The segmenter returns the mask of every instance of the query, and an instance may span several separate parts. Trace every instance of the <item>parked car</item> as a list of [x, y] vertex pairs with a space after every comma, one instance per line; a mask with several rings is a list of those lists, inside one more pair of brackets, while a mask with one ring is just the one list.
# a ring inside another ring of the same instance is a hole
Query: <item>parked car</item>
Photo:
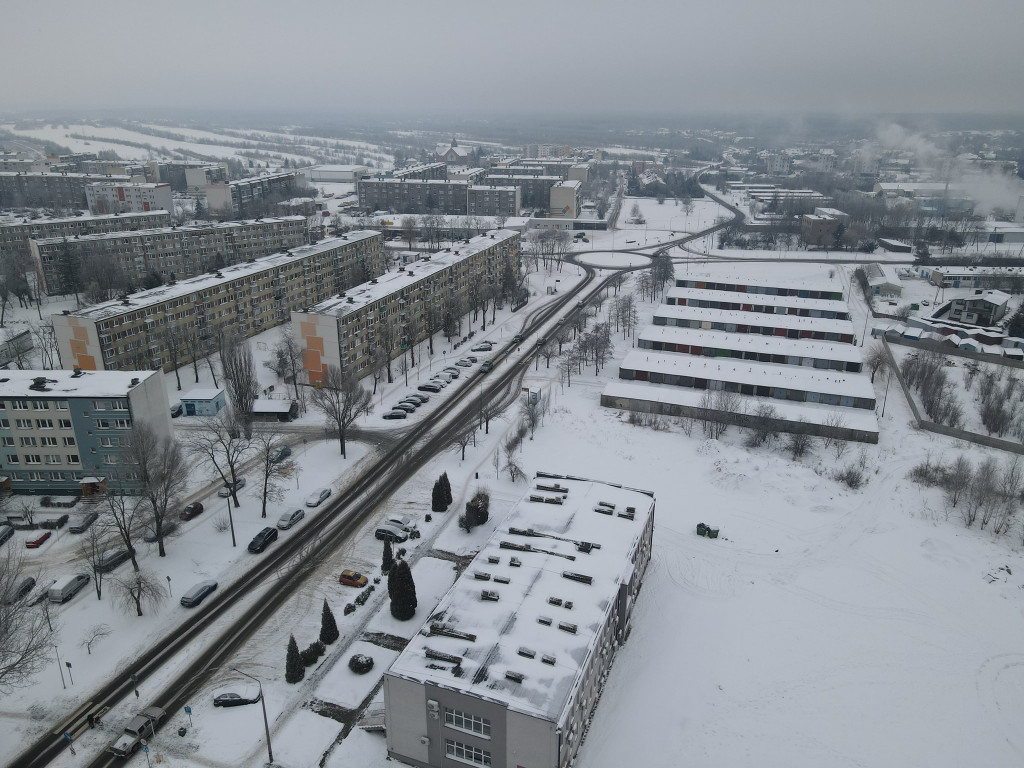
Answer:
[[52, 531], [47, 531], [36, 538], [26, 541], [25, 548], [33, 549], [41, 547], [52, 535]]
[[385, 524], [399, 529], [407, 533], [410, 533], [417, 529], [417, 526], [412, 522], [410, 518], [402, 516], [393, 516], [385, 519]]
[[379, 526], [375, 532], [375, 538], [382, 540], [388, 540], [394, 543], [399, 543], [407, 541], [409, 537], [405, 532], [391, 525], [385, 523]]
[[357, 587], [364, 587], [368, 582], [367, 577], [358, 572], [351, 570], [343, 570], [339, 577], [339, 582], [345, 585]]
[[277, 527], [282, 530], [287, 530], [304, 518], [305, 514], [304, 510], [300, 508], [290, 512], [285, 512], [280, 518], [277, 524]]
[[[171, 519], [164, 520], [162, 527], [162, 531], [164, 539], [177, 531], [178, 523]], [[157, 543], [157, 537], [155, 528], [150, 528], [143, 537], [143, 541], [147, 543]]]
[[472, 352], [487, 352], [491, 351], [493, 347], [490, 342], [483, 342], [472, 348], [471, 349]]
[[278, 532], [276, 528], [266, 527], [259, 532], [248, 545], [248, 551], [251, 553], [261, 553], [272, 543], [278, 539]]
[[198, 606], [204, 599], [217, 589], [218, 583], [212, 580], [201, 582], [190, 589], [181, 597], [180, 604], [184, 607], [190, 608]]
[[435, 394], [440, 392], [442, 388], [440, 385], [433, 383], [428, 382], [418, 386], [417, 388], [419, 391], [435, 393]]
[[442, 373], [438, 373], [432, 377], [431, 382], [436, 384], [438, 387], [445, 388], [452, 381], [452, 377], [450, 375]]
[[413, 400], [418, 400], [422, 404], [427, 403], [430, 399], [428, 395], [417, 393], [411, 393], [404, 399]]
[[457, 379], [461, 376], [461, 372], [458, 367], [452, 366], [444, 367], [441, 372], [450, 374], [453, 379]]
[[112, 571], [131, 558], [131, 552], [126, 548], [116, 548], [105, 551], [101, 556], [95, 566], [95, 570], [100, 573], [107, 573]]
[[[232, 496], [232, 483], [228, 482], [218, 492], [218, 496], [222, 498], [228, 498]], [[246, 478], [242, 477], [237, 479], [233, 486], [236, 491], [242, 488], [246, 485]]]
[[288, 446], [281, 446], [270, 458], [271, 463], [276, 464], [281, 462], [292, 455], [292, 449]]
[[408, 402], [403, 401], [396, 404], [392, 407], [392, 410], [401, 410], [407, 413], [414, 413], [418, 406]]
[[472, 364], [476, 364], [478, 361], [478, 357], [477, 357], [473, 355], [467, 355], [465, 359], [466, 360], [470, 362]]
[[183, 511], [179, 514], [179, 518], [184, 521], [190, 520], [202, 513], [204, 511], [204, 507], [202, 503], [197, 501], [186, 506]]
[[518, 343], [522, 342], [524, 338], [522, 334], [515, 334], [512, 338], [512, 342], [514, 343]]
[[28, 594], [36, 586], [36, 579], [30, 576], [19, 579], [15, 584], [14, 583], [4, 597], [4, 605], [12, 605], [18, 602]]
[[483, 362], [478, 370], [482, 373], [486, 373], [491, 371], [494, 367], [492, 362], [488, 360]]
[[66, 602], [76, 595], [83, 588], [90, 582], [90, 576], [84, 573], [80, 573], [64, 577], [56, 581], [51, 585], [46, 593], [50, 602], [57, 603], [62, 603]]
[[69, 532], [75, 534], [83, 533], [97, 520], [99, 516], [97, 512], [86, 512], [75, 517], [71, 522], [69, 526]]
[[177, 418], [183, 415], [183, 406], [179, 403], [170, 407], [170, 412], [171, 418]]
[[318, 506], [331, 495], [332, 491], [329, 487], [324, 487], [316, 490], [306, 499], [305, 503], [307, 507], [316, 507]]
[[4, 524], [5, 525], [0, 525], [0, 544], [2, 544], [12, 537], [13, 537], [14, 533], [14, 529], [12, 526]]
[[472, 367], [472, 362], [467, 359], [461, 359], [456, 362], [456, 366], [464, 367], [469, 368], [467, 367]]
[[409, 414], [405, 411], [400, 409], [396, 409], [390, 411], [383, 414], [382, 418], [391, 420], [398, 419], [406, 419]]
[[259, 702], [261, 695], [261, 690], [258, 684], [254, 684], [242, 683], [235, 686], [228, 687], [215, 692], [214, 699], [214, 707], [228, 707], [246, 705]]

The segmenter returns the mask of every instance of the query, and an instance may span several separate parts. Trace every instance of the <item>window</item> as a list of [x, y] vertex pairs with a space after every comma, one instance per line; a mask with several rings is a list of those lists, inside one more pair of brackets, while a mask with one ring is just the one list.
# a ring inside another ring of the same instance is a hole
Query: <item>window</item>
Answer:
[[5, 429], [9, 429], [10, 427], [10, 423], [9, 419], [5, 418], [0, 418], [0, 427], [4, 428]]
[[445, 724], [450, 727], [479, 735], [485, 738], [490, 738], [491, 732], [491, 723], [488, 719], [470, 714], [457, 710], [445, 708]]
[[111, 406], [113, 410], [128, 410], [128, 401], [124, 399], [120, 399], [111, 401]]
[[27, 401], [21, 400], [14, 400], [11, 404], [12, 409], [17, 410], [28, 410], [28, 405]]
[[68, 401], [55, 401], [55, 410], [69, 410]]
[[56, 437], [40, 437], [40, 443], [42, 446], [46, 446], [57, 447], [58, 442]]
[[67, 419], [59, 419], [58, 422], [60, 428], [64, 429], [68, 429], [72, 428], [71, 420]]
[[37, 445], [36, 437], [21, 437], [19, 440], [21, 447], [33, 447]]
[[13, 464], [19, 464], [20, 462], [19, 456], [16, 454], [8, 454], [8, 463]]
[[53, 454], [54, 455], [46, 455], [46, 464], [57, 465], [62, 463], [61, 456]]
[[79, 458], [77, 454], [68, 454], [67, 459], [68, 463], [73, 464], [79, 464]]
[[96, 419], [95, 424], [97, 429], [110, 429], [110, 421], [105, 419]]
[[126, 429], [130, 428], [130, 421], [127, 419], [115, 419], [115, 428]]
[[491, 753], [485, 750], [448, 739], [445, 739], [446, 756], [452, 759], [472, 765], [491, 766]]
[[53, 421], [50, 419], [36, 419], [36, 425], [38, 429], [53, 429]]
[[15, 442], [13, 437], [8, 437], [6, 436], [2, 438], [2, 443], [4, 447], [15, 447]]
[[117, 463], [117, 456], [113, 454], [107, 454], [103, 456], [103, 464], [109, 465], [113, 465]]
[[41, 457], [42, 456], [38, 455], [31, 454], [25, 456], [26, 460], [26, 464], [42, 464]]
[[31, 481], [46, 481], [45, 473], [34, 471], [28, 473], [28, 479]]
[[16, 419], [16, 427], [20, 429], [32, 429], [32, 419]]
[[97, 411], [106, 409], [105, 402], [100, 400], [91, 401], [92, 410]]
[[63, 446], [76, 446], [76, 437], [63, 437]]
[[117, 447], [119, 443], [118, 438], [108, 437], [100, 437], [100, 447]]
[[32, 402], [32, 408], [35, 410], [47, 410], [49, 407], [49, 401], [43, 400], [36, 400]]

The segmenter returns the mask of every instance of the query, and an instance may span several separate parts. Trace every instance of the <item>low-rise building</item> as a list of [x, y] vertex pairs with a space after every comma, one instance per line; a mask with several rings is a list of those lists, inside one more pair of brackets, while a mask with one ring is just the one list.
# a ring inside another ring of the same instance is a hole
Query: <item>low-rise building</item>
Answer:
[[209, 165], [197, 168], [187, 168], [183, 170], [187, 195], [198, 197], [205, 195], [205, 188], [210, 185], [228, 182], [228, 176], [227, 167], [220, 165]]
[[311, 385], [321, 381], [329, 366], [346, 367], [362, 377], [372, 372], [371, 358], [377, 349], [388, 358], [395, 358], [439, 329], [445, 308], [458, 298], [466, 310], [485, 305], [485, 286], [499, 284], [505, 266], [517, 271], [520, 254], [520, 234], [509, 230], [497, 230], [477, 237], [439, 253], [423, 255], [417, 260], [407, 260], [395, 270], [344, 292], [337, 296], [292, 312], [293, 333], [303, 347], [303, 365]]
[[302, 216], [203, 224], [31, 240], [30, 250], [43, 292], [49, 295], [72, 293], [72, 287], [64, 284], [65, 273], [61, 265], [68, 256], [86, 265], [97, 259], [117, 265], [131, 285], [140, 285], [146, 279], [158, 274], [164, 281], [191, 277], [210, 270], [288, 250], [303, 245], [306, 239], [306, 219]]
[[132, 482], [132, 470], [119, 462], [122, 440], [137, 422], [145, 422], [160, 439], [172, 436], [167, 394], [162, 373], [152, 371], [108, 372], [57, 370], [8, 370], [0, 379], [0, 468], [15, 493], [52, 494], [87, 494], [105, 489], [112, 474], [121, 482]]
[[222, 388], [195, 388], [181, 395], [180, 400], [184, 416], [215, 416], [227, 407], [226, 391]]
[[994, 290], [977, 290], [974, 295], [953, 299], [950, 303], [948, 315], [949, 320], [976, 326], [993, 326], [1006, 315], [1008, 303], [1010, 296], [1002, 291]]
[[168, 227], [171, 223], [171, 214], [163, 209], [154, 211], [96, 216], [89, 215], [65, 218], [41, 218], [35, 219], [19, 218], [8, 220], [0, 220], [0, 258], [13, 257], [31, 257], [30, 239], [41, 240], [51, 238], [73, 238], [77, 236], [151, 228]]
[[91, 213], [96, 215], [131, 212], [144, 212], [152, 210], [174, 211], [172, 191], [169, 183], [133, 183], [100, 182], [89, 184], [86, 188], [87, 203]]
[[864, 268], [871, 294], [886, 298], [899, 298], [902, 294], [902, 283], [893, 266], [887, 264], [873, 263], [864, 266]]
[[292, 310], [310, 306], [383, 273], [384, 264], [383, 234], [371, 231], [354, 231], [345, 235], [245, 263], [228, 266], [216, 272], [182, 280], [75, 311], [52, 316], [57, 343], [63, 366], [76, 366], [84, 370], [135, 370], [162, 367], [166, 372], [211, 353], [223, 332], [248, 337], [287, 321]]
[[850, 320], [849, 308], [845, 301], [829, 299], [752, 292], [748, 293], [729, 290], [703, 289], [687, 287], [674, 287], [665, 292], [665, 304], [715, 309], [821, 318]]
[[298, 172], [310, 182], [327, 183], [354, 183], [369, 173], [369, 168], [364, 165], [343, 165], [326, 164], [317, 165], [302, 169]]
[[527, 495], [519, 501], [436, 607], [426, 607], [427, 619], [385, 674], [383, 685], [388, 755], [411, 765], [438, 767], [461, 765], [506, 767], [557, 768], [573, 764], [618, 648], [626, 639], [652, 549], [655, 503], [652, 493], [609, 482], [538, 472]]
[[1019, 293], [1024, 287], [1024, 268], [1016, 267], [939, 265], [931, 268], [929, 281], [934, 285], [946, 288], [1002, 289]]

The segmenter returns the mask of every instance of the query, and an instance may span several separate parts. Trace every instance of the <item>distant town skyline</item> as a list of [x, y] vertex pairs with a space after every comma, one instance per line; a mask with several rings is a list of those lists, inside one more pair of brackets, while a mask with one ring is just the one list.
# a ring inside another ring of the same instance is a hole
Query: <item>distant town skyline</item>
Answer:
[[831, 0], [813, 4], [740, 0], [726, 6], [646, 0], [628, 4], [604, 2], [550, 4], [529, 1], [512, 6], [472, 3], [281, 4], [261, 1], [207, 4], [188, 0], [169, 6], [100, 1], [84, 4], [53, 2], [7, 5], [0, 35], [0, 60], [7, 75], [0, 83], [0, 111], [19, 112], [65, 109], [166, 109], [297, 113], [466, 117], [531, 113], [555, 116], [789, 113], [1023, 113], [1017, 80], [1024, 67], [1024, 51], [1016, 39], [1024, 23], [1024, 6], [1011, 0], [981, 0], [968, 8], [955, 0], [893, 3], [871, 0], [854, 5]]

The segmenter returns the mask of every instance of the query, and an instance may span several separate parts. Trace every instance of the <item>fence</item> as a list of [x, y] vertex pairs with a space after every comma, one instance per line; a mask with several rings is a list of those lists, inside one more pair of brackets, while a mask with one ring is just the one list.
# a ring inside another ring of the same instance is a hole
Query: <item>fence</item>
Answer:
[[1013, 368], [1024, 369], [1024, 360], [1019, 360], [1012, 358], [962, 349], [948, 343], [925, 339], [919, 340], [909, 339], [896, 335], [896, 331], [889, 331], [882, 335], [886, 341], [898, 345], [938, 352], [945, 355], [970, 359]]

